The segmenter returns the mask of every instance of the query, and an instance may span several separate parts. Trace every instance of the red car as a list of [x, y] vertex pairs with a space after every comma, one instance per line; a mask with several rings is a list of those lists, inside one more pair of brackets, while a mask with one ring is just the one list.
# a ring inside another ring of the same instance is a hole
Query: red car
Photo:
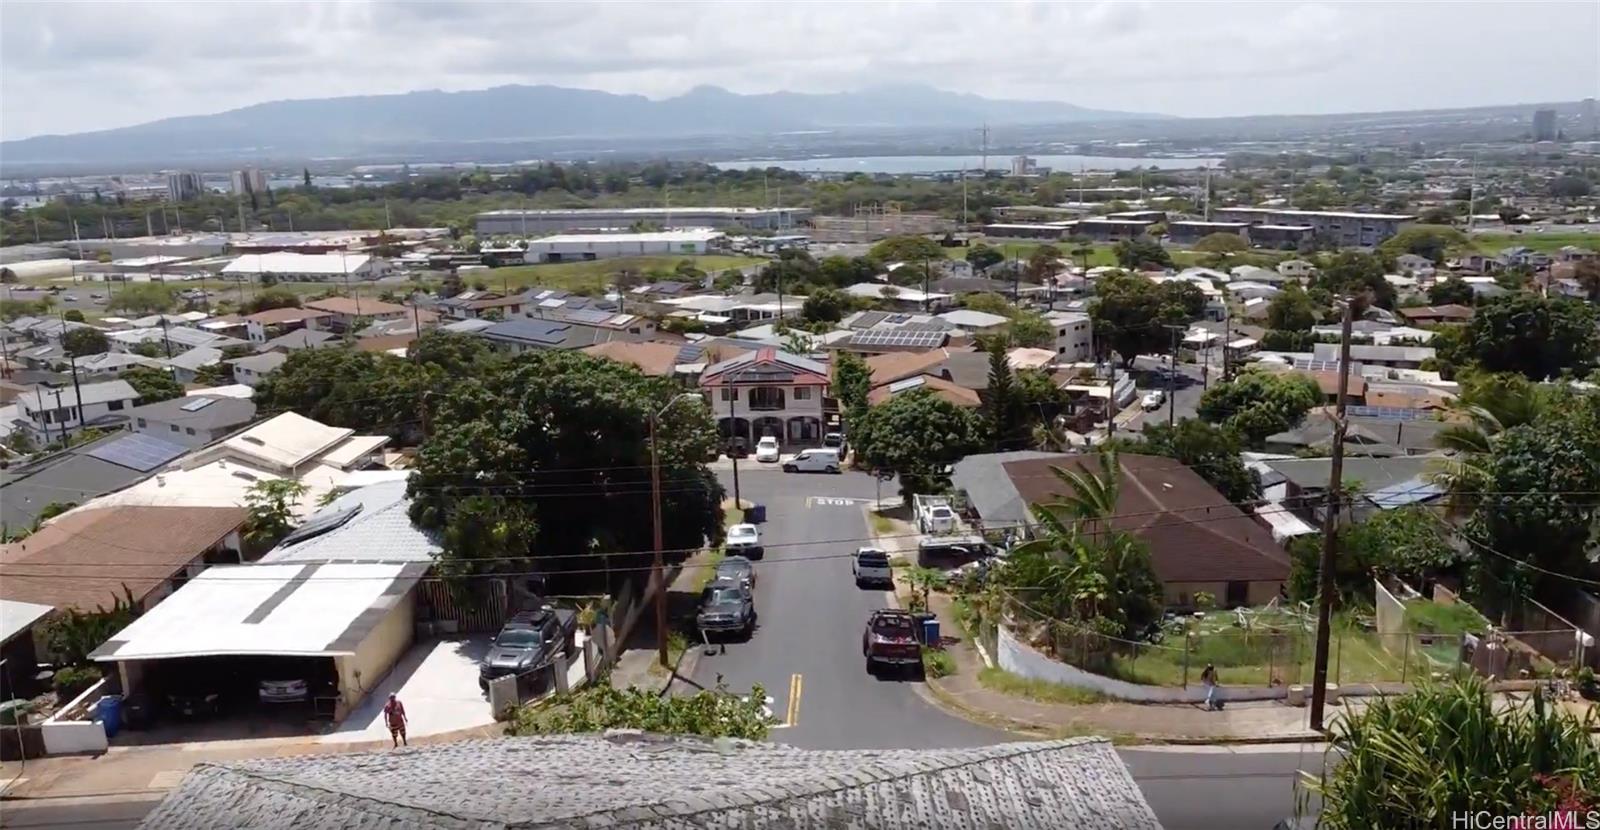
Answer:
[[870, 615], [863, 634], [863, 652], [868, 673], [873, 673], [877, 665], [888, 665], [903, 666], [921, 664], [921, 649], [916, 634], [916, 620], [909, 612], [893, 609], [879, 609]]

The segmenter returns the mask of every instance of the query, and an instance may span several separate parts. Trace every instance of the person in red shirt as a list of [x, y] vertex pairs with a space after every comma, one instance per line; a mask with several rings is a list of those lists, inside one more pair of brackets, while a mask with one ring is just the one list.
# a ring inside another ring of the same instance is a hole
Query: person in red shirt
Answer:
[[395, 748], [406, 744], [406, 728], [407, 720], [405, 710], [403, 705], [394, 693], [390, 693], [383, 710], [384, 715]]

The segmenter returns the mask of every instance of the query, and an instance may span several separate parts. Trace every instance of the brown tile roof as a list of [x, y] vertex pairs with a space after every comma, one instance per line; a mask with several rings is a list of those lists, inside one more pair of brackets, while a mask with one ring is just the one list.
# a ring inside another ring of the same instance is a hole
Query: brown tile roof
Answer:
[[871, 383], [875, 386], [889, 383], [923, 373], [945, 361], [951, 352], [947, 349], [942, 348], [919, 352], [893, 352], [868, 357], [865, 361], [871, 372]]
[[[1122, 478], [1112, 527], [1130, 532], [1148, 544], [1157, 577], [1164, 582], [1279, 581], [1287, 579], [1291, 563], [1286, 553], [1270, 534], [1192, 470], [1169, 458], [1124, 453], [1117, 455]], [[1070, 487], [1054, 475], [1051, 468], [1101, 470], [1099, 455], [1012, 461], [1003, 466], [1022, 499], [1029, 504], [1052, 503]]]
[[[935, 396], [961, 407], [976, 408], [982, 403], [977, 392], [935, 375], [920, 375], [924, 380], [922, 387], [932, 391]], [[869, 404], [875, 405], [885, 402], [893, 396], [890, 390], [891, 384], [886, 383], [872, 389], [869, 394]]]
[[386, 352], [392, 349], [407, 348], [418, 338], [414, 332], [391, 335], [381, 335], [370, 337], [360, 338], [355, 341], [357, 350], [364, 352]]
[[142, 599], [243, 524], [249, 512], [241, 507], [175, 507], [123, 506], [79, 510], [59, 517], [22, 541], [0, 546], [0, 598], [88, 610], [110, 606], [126, 585], [136, 599]]
[[303, 302], [303, 308], [324, 311], [334, 314], [372, 316], [383, 314], [395, 314], [409, 311], [407, 307], [370, 298], [358, 301], [348, 297], [330, 297]]
[[587, 347], [581, 350], [590, 355], [633, 365], [648, 375], [669, 376], [673, 374], [682, 346], [673, 343], [612, 341]]
[[[1339, 373], [1335, 371], [1304, 371], [1300, 373], [1310, 377], [1315, 380], [1324, 395], [1333, 396], [1338, 394]], [[1363, 398], [1367, 393], [1367, 382], [1365, 378], [1357, 376], [1352, 373], [1349, 379], [1347, 393], [1351, 398]]]
[[318, 319], [330, 316], [329, 312], [300, 308], [284, 308], [270, 309], [252, 314], [242, 318], [246, 321], [251, 321], [263, 325], [272, 325], [312, 319]]
[[1431, 321], [1462, 322], [1471, 320], [1474, 314], [1474, 309], [1465, 305], [1455, 304], [1447, 304], [1439, 306], [1428, 306], [1398, 309], [1399, 313], [1408, 320], [1420, 322]]

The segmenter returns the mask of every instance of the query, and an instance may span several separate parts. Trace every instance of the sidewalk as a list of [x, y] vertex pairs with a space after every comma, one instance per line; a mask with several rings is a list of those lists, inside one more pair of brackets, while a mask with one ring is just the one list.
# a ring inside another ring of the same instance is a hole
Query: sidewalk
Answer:
[[[700, 653], [699, 643], [691, 637], [684, 635], [684, 649], [680, 651], [669, 646], [669, 659], [676, 667], [671, 673], [659, 665], [654, 608], [647, 607], [610, 673], [610, 685], [620, 690], [633, 687], [660, 692], [666, 692], [675, 679], [692, 675]], [[702, 550], [674, 570], [669, 568], [669, 582], [667, 592], [669, 633], [674, 621], [688, 609], [690, 615], [700, 602], [700, 593], [721, 552]], [[653, 598], [644, 598], [645, 603], [653, 603]]]
[[[979, 678], [988, 666], [953, 615], [951, 596], [934, 592], [930, 608], [939, 618], [945, 647], [957, 663], [955, 673], [942, 678], [927, 678], [925, 683], [928, 701], [955, 715], [998, 728], [1052, 737], [1093, 734], [1122, 740], [1160, 742], [1236, 742], [1267, 743], [1323, 740], [1322, 735], [1309, 729], [1309, 710], [1276, 702], [1232, 702], [1222, 711], [1209, 711], [1195, 704], [1142, 704], [1112, 701], [1088, 704], [1046, 702], [989, 688]], [[915, 528], [908, 523], [891, 518], [891, 528], [880, 538], [880, 546], [891, 554], [900, 553], [915, 561]], [[1343, 705], [1328, 712], [1328, 726], [1344, 715]], [[901, 580], [897, 580], [897, 598], [910, 589]]]

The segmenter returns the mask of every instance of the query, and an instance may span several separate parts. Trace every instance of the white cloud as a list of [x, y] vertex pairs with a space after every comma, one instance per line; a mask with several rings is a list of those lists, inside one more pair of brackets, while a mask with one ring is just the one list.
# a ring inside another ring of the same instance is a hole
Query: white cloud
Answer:
[[320, 2], [24, 2], [0, 2], [0, 135], [8, 138], [127, 125], [169, 116], [214, 112], [267, 100], [543, 83], [664, 97], [707, 83], [739, 91], [833, 91], [882, 83], [917, 82], [990, 96], [1055, 99], [1093, 107], [1198, 116], [1285, 112], [1334, 112], [1568, 99], [1600, 94], [1600, 4], [1589, 2], [1093, 2], [760, 2]]

